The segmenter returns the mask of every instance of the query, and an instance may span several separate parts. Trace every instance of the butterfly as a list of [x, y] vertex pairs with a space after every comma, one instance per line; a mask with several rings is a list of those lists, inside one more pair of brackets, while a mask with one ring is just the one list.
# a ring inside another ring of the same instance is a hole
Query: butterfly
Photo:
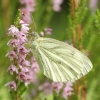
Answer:
[[31, 51], [36, 59], [37, 62], [40, 67], [40, 68], [43, 72], [44, 75], [49, 78], [55, 82], [65, 82], [74, 81], [80, 78], [89, 72], [92, 68], [92, 64], [88, 57], [86, 57], [83, 53], [72, 46], [60, 41], [50, 38], [40, 37], [36, 32], [32, 32], [31, 35], [32, 35], [30, 41], [30, 45]]

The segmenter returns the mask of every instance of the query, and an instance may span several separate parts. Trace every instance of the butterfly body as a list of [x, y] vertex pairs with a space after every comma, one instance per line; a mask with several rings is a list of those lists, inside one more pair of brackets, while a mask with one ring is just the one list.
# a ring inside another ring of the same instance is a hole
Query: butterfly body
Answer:
[[78, 79], [88, 73], [92, 68], [92, 64], [88, 58], [81, 52], [73, 47], [67, 44], [57, 40], [50, 38], [39, 37], [37, 33], [33, 33], [34, 36], [32, 38], [30, 42], [31, 44], [31, 51], [36, 59], [36, 60], [39, 65], [45, 76], [51, 79], [55, 82], [64, 82], [73, 81]]

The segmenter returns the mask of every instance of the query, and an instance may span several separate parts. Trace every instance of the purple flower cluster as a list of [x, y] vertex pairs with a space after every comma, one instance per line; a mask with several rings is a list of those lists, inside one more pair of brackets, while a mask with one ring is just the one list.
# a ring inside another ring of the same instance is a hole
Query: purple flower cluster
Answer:
[[[8, 56], [11, 62], [12, 62], [10, 66], [8, 67], [7, 72], [10, 72], [11, 75], [15, 75], [16, 74], [15, 80], [7, 83], [5, 86], [8, 86], [9, 91], [13, 90], [16, 91], [18, 87], [17, 86], [17, 82], [20, 81], [25, 83], [25, 87], [26, 86], [32, 82], [37, 85], [38, 85], [38, 91], [42, 91], [47, 95], [54, 91], [58, 94], [60, 94], [63, 98], [67, 99], [68, 97], [68, 96], [72, 95], [73, 87], [72, 89], [73, 84], [71, 82], [65, 83], [67, 84], [63, 83], [53, 82], [51, 83], [44, 80], [44, 82], [41, 86], [41, 83], [40, 85], [38, 79], [36, 75], [39, 70], [39, 67], [34, 57], [31, 57], [30, 61], [26, 60], [26, 56], [29, 54], [29, 50], [26, 49], [25, 46], [24, 46], [28, 39], [27, 40], [28, 30], [29, 32], [28, 24], [26, 24], [22, 21], [20, 21], [21, 28], [20, 29], [20, 30], [16, 27], [13, 25], [9, 29], [7, 34], [9, 35], [7, 36], [12, 36], [12, 39], [8, 41], [7, 45], [11, 47], [12, 48], [14, 49], [12, 50], [6, 54], [7, 58]], [[50, 28], [45, 28], [44, 30], [47, 34], [51, 34], [52, 29]], [[37, 90], [32, 89], [35, 91]]]
[[48, 36], [49, 35], [52, 33], [52, 29], [50, 28], [44, 28], [44, 32], [42, 31], [41, 30], [40, 34], [42, 37], [45, 36], [45, 32]]
[[73, 87], [72, 89], [73, 83], [72, 82], [68, 82], [65, 84], [66, 83], [55, 82], [49, 83], [51, 82], [44, 82], [43, 84], [39, 86], [38, 90], [41, 91], [41, 90], [44, 91], [44, 94], [47, 95], [54, 91], [58, 94], [60, 94], [63, 98], [68, 99], [68, 96], [71, 96], [73, 94], [72, 90], [73, 92]]
[[89, 6], [92, 12], [94, 12], [98, 5], [99, 0], [90, 0]]
[[[36, 62], [35, 64], [34, 62], [35, 62], [35, 58], [32, 64], [31, 62], [27, 60], [26, 59], [27, 54], [28, 56], [29, 50], [26, 49], [25, 46], [24, 46], [27, 41], [27, 37], [29, 29], [28, 27], [29, 25], [24, 23], [21, 19], [20, 22], [20, 27], [21, 25], [20, 31], [16, 26], [12, 25], [11, 26], [9, 29], [7, 34], [9, 35], [7, 36], [12, 36], [12, 39], [8, 41], [7, 45], [8, 43], [8, 47], [9, 46], [14, 49], [12, 50], [6, 54], [7, 58], [8, 56], [11, 62], [12, 62], [8, 69], [7, 68], [8, 73], [9, 71], [11, 75], [16, 74], [17, 77], [14, 78], [17, 80], [13, 81], [12, 81], [6, 84], [6, 86], [8, 86], [10, 91], [12, 89], [16, 91], [17, 87], [17, 85], [16, 81], [20, 81], [25, 83], [26, 87], [31, 82], [33, 78], [32, 76], [35, 76], [31, 74], [34, 74], [32, 73], [34, 69], [34, 73], [36, 73], [38, 69], [37, 70], [38, 66]], [[34, 63], [34, 66], [33, 64]]]
[[24, 3], [25, 7], [20, 9], [22, 10], [23, 13], [25, 15], [21, 17], [23, 17], [22, 20], [27, 23], [30, 23], [31, 21], [31, 13], [35, 11], [36, 1], [34, 0], [18, 0], [21, 2], [19, 3], [23, 5]]
[[62, 97], [66, 99], [67, 99], [69, 95], [70, 96], [74, 93], [72, 92], [73, 90], [72, 86], [73, 86], [72, 82], [67, 82], [65, 85], [64, 89], [63, 87]]

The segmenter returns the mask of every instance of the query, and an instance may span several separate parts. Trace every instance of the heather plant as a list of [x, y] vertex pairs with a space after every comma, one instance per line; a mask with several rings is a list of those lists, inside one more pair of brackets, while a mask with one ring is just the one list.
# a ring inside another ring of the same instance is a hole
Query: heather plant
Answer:
[[[100, 90], [99, 86], [100, 80], [99, 76], [100, 71], [99, 69], [100, 65], [99, 63], [100, 59], [99, 55], [100, 39], [100, 29], [99, 25], [100, 21], [100, 10], [99, 12], [100, 7], [99, 0], [21, 0], [17, 0], [9, 1], [1, 0], [0, 7], [0, 34], [1, 32], [0, 40], [1, 42], [0, 47], [1, 51], [0, 52], [1, 58], [0, 63], [1, 67], [0, 72], [0, 100], [99, 100], [100, 98], [100, 94], [99, 96]], [[30, 37], [30, 33], [34, 31], [39, 33], [39, 35], [43, 37], [50, 37], [68, 43], [87, 55], [93, 64], [93, 69], [86, 75], [80, 79], [76, 81], [72, 82], [54, 82], [43, 75], [43, 74], [35, 58], [30, 51], [29, 44]]]

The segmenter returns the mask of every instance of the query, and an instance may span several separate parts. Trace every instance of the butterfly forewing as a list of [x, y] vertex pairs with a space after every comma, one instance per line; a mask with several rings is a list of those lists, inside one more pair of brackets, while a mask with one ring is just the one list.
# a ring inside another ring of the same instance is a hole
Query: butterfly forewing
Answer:
[[64, 82], [73, 81], [78, 79], [89, 72], [90, 71], [92, 67], [92, 63], [90, 61], [83, 53], [71, 46], [67, 44], [54, 39], [48, 38], [39, 37], [39, 38], [33, 41], [32, 42], [31, 50], [37, 61], [37, 62], [43, 71], [44, 75], [56, 82]]

